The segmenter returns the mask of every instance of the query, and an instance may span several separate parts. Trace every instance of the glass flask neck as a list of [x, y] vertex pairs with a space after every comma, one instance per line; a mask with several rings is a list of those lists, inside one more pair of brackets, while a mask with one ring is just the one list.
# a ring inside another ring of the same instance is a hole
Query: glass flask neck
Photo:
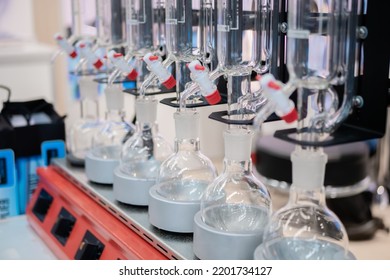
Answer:
[[196, 139], [176, 139], [175, 142], [175, 152], [185, 151], [190, 152], [199, 152], [200, 150], [200, 142], [198, 138]]
[[224, 161], [224, 172], [245, 172], [249, 173], [252, 171], [251, 152], [252, 141], [253, 133], [249, 130], [241, 128], [232, 128], [225, 131], [224, 134], [225, 154]]
[[223, 162], [223, 173], [243, 173], [247, 174], [252, 172], [252, 162], [250, 159], [242, 161], [234, 160], [226, 158], [225, 158]]
[[288, 201], [289, 206], [294, 205], [316, 205], [324, 207], [326, 207], [325, 196], [325, 188], [322, 186], [318, 186], [317, 188], [309, 189], [311, 190], [302, 189], [298, 186], [296, 186], [292, 185], [290, 190], [289, 197], [289, 203]]
[[136, 126], [138, 131], [142, 133], [143, 132], [149, 132], [153, 134], [157, 134], [158, 132], [158, 125], [156, 123], [144, 122], [137, 122]]
[[99, 105], [97, 100], [92, 99], [88, 98], [83, 98], [85, 99], [81, 100], [80, 109], [81, 118], [95, 119], [99, 118], [100, 113], [99, 112]]
[[121, 122], [124, 120], [125, 114], [123, 110], [116, 110], [110, 109], [112, 110], [107, 110], [105, 114], [105, 119], [110, 121]]
[[325, 168], [327, 160], [327, 156], [321, 148], [315, 148], [303, 149], [299, 147], [291, 153], [292, 169], [292, 183], [290, 191], [290, 198], [289, 203], [298, 204], [326, 206], [325, 201], [325, 190], [324, 186], [325, 172]]

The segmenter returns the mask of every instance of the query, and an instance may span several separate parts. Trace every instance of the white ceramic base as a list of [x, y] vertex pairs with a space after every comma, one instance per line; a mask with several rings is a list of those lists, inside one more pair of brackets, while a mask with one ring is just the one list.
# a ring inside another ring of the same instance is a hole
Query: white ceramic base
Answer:
[[180, 233], [193, 233], [193, 220], [194, 216], [200, 209], [200, 200], [194, 201], [173, 201], [168, 199], [164, 197], [159, 194], [158, 189], [160, 185], [154, 185], [150, 190], [149, 195], [149, 220], [151, 224], [158, 228], [168, 231]]
[[222, 260], [228, 259], [235, 260], [249, 260], [253, 259], [255, 249], [262, 241], [262, 233], [236, 233], [221, 231], [214, 228], [204, 223], [201, 216], [200, 210], [194, 217], [194, 228], [193, 247], [194, 253], [199, 259]]
[[147, 206], [149, 201], [149, 192], [150, 188], [154, 185], [156, 180], [152, 180], [140, 179], [131, 177], [124, 173], [120, 169], [120, 165], [114, 170], [113, 187], [114, 195], [115, 199], [123, 203], [140, 206]]
[[119, 164], [119, 159], [105, 159], [97, 157], [90, 152], [89, 152], [85, 159], [85, 170], [87, 178], [91, 181], [96, 183], [105, 184], [113, 184], [113, 174], [115, 169]]

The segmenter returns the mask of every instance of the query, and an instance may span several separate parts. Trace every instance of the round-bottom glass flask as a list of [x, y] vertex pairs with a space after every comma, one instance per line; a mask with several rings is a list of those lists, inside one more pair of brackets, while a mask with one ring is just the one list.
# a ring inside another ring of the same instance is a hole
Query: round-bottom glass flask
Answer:
[[199, 211], [201, 197], [208, 184], [211, 183], [217, 174], [215, 167], [210, 160], [200, 152], [199, 131], [199, 113], [191, 110], [187, 110], [174, 113], [176, 134], [175, 145], [175, 152], [161, 165], [159, 175], [157, 180], [157, 184], [150, 189], [149, 208], [149, 220], [151, 224], [161, 229], [174, 232], [188, 233], [193, 232], [193, 219], [195, 214]]
[[201, 259], [252, 259], [254, 249], [261, 243], [265, 226], [268, 222], [271, 211], [271, 200], [268, 191], [261, 181], [256, 178], [252, 172], [252, 165], [250, 157], [251, 149], [252, 131], [240, 128], [226, 130], [224, 134], [225, 148], [224, 171], [207, 188], [203, 195], [201, 203], [201, 211], [195, 215], [194, 242], [194, 254]]
[[325, 191], [323, 185], [327, 156], [321, 149], [317, 150], [297, 148], [291, 155], [293, 166], [293, 183], [290, 190], [290, 195], [288, 204], [273, 214], [265, 230], [263, 243], [257, 248], [254, 255], [255, 259], [298, 260], [318, 260], [325, 259], [329, 260], [354, 259], [353, 254], [348, 251], [348, 237], [343, 225], [336, 215], [332, 211], [326, 207], [325, 198]]
[[94, 136], [92, 140], [92, 146], [86, 157], [85, 164], [85, 169], [87, 177], [90, 181], [103, 184], [112, 184], [114, 170], [119, 164], [122, 146], [127, 139], [134, 133], [135, 129], [133, 125], [124, 120], [123, 103], [123, 94], [118, 86], [108, 86], [105, 90], [107, 105], [106, 119], [101, 128]]
[[157, 100], [148, 98], [140, 98], [136, 100], [136, 107], [137, 129], [133, 136], [127, 140], [122, 149], [120, 165], [115, 169], [113, 189], [115, 198], [121, 202], [134, 205], [144, 206], [148, 205], [150, 187], [154, 185], [159, 172], [161, 163], [172, 154], [172, 148], [164, 138], [159, 134], [156, 122], [157, 108]]

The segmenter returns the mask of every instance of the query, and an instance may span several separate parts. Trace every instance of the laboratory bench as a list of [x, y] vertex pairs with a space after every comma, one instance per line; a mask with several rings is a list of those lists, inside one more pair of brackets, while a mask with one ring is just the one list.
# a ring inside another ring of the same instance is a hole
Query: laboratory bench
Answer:
[[[55, 170], [74, 184], [78, 185], [78, 188], [113, 216], [112, 218], [120, 221], [127, 226], [129, 231], [134, 231], [168, 259], [197, 259], [192, 250], [192, 234], [179, 234], [171, 233], [157, 229], [149, 223], [147, 208], [127, 205], [116, 201], [110, 186], [94, 184], [89, 182], [82, 168], [76, 168], [72, 167], [63, 159], [55, 159], [53, 166]], [[31, 226], [26, 215], [23, 215], [0, 220], [0, 259], [36, 259], [45, 260], [58, 258], [58, 254], [55, 254]], [[360, 260], [390, 260], [390, 235], [384, 231], [378, 231], [375, 235], [373, 239], [365, 241], [350, 241], [350, 251]], [[373, 209], [375, 216], [383, 218], [386, 225], [390, 225], [390, 206], [385, 209]], [[274, 194], [271, 199], [275, 200], [285, 199]], [[217, 168], [220, 169], [220, 164], [217, 164]]]

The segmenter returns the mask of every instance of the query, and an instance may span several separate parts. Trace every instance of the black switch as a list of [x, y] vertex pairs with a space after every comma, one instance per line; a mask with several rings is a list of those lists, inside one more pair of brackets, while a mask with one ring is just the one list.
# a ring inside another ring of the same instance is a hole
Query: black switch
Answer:
[[51, 160], [54, 158], [58, 157], [58, 150], [56, 149], [48, 149], [46, 152], [47, 161], [47, 165], [50, 165], [51, 164]]
[[0, 185], [6, 185], [8, 182], [7, 174], [7, 170], [6, 159], [4, 158], [0, 158]]
[[43, 222], [46, 216], [53, 201], [53, 197], [44, 189], [42, 189], [34, 206], [32, 211], [38, 219], [42, 222]]
[[76, 218], [71, 214], [64, 208], [62, 208], [54, 225], [52, 228], [51, 232], [64, 247], [66, 243], [76, 222]]
[[105, 247], [103, 243], [94, 236], [91, 232], [87, 231], [86, 232], [81, 243], [80, 244], [78, 251], [76, 252], [75, 259], [78, 260], [96, 260], [100, 259], [100, 257]]
[[81, 246], [83, 247], [82, 252], [81, 260], [95, 260], [100, 258], [101, 252], [102, 251], [100, 246], [95, 244], [92, 244], [88, 242], [84, 242]]

